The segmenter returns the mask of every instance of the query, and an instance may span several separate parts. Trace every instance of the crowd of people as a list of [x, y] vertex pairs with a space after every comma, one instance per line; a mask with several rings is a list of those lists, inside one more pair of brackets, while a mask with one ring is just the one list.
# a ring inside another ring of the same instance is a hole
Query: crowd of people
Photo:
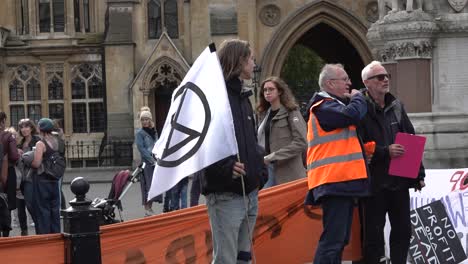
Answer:
[[[135, 143], [145, 167], [140, 182], [145, 216], [153, 215], [153, 203], [161, 203], [165, 212], [198, 205], [200, 194], [205, 196], [212, 234], [213, 248], [213, 264], [250, 263], [255, 256], [252, 252], [252, 235], [257, 216], [259, 190], [303, 178], [307, 178], [309, 190], [305, 195], [305, 205], [321, 206], [323, 213], [323, 228], [313, 261], [317, 264], [330, 264], [341, 263], [343, 249], [349, 243], [354, 208], [359, 207], [362, 230], [363, 263], [385, 263], [384, 227], [387, 213], [391, 224], [390, 243], [390, 260], [395, 264], [406, 263], [411, 231], [409, 189], [421, 190], [424, 186], [424, 168], [421, 163], [418, 177], [414, 179], [393, 176], [388, 173], [390, 160], [405, 154], [404, 146], [394, 143], [397, 132], [416, 133], [402, 103], [390, 93], [390, 75], [380, 62], [374, 60], [362, 70], [363, 90], [351, 89], [352, 82], [342, 64], [324, 64], [319, 76], [320, 90], [309, 100], [307, 117], [303, 117], [292, 92], [284, 80], [276, 76], [268, 77], [262, 82], [255, 111], [249, 98], [253, 92], [244, 85], [244, 81], [252, 78], [254, 65], [254, 53], [248, 42], [235, 39], [224, 41], [217, 52], [221, 64], [230, 105], [239, 153], [219, 161], [191, 176], [192, 184], [188, 195], [189, 181], [187, 177], [164, 194], [147, 200], [156, 161], [152, 153], [158, 135], [149, 107], [143, 107], [138, 114], [141, 124], [135, 135]], [[59, 212], [60, 204], [60, 181], [54, 180], [39, 170], [43, 158], [56, 150], [63, 154], [62, 140], [52, 120], [42, 117], [37, 126], [30, 119], [23, 119], [18, 123], [19, 133], [16, 139], [14, 128], [6, 128], [6, 114], [0, 111], [0, 137], [4, 155], [0, 185], [8, 197], [8, 209], [17, 208], [22, 235], [27, 235], [25, 207], [32, 216], [38, 234], [60, 232]], [[2, 236], [8, 236], [10, 227], [7, 219], [1, 223]], [[365, 147], [369, 142], [376, 146], [370, 151]]]
[[386, 262], [384, 232], [386, 217], [388, 212], [391, 228], [389, 248], [391, 262], [395, 264], [406, 264], [411, 232], [409, 194], [409, 189], [421, 190], [424, 186], [424, 168], [421, 163], [418, 177], [414, 179], [396, 177], [388, 173], [390, 160], [405, 154], [404, 146], [395, 143], [396, 133], [401, 132], [415, 134], [414, 129], [401, 102], [390, 93], [390, 75], [379, 61], [373, 61], [362, 70], [362, 80], [366, 87], [360, 90], [351, 89], [352, 82], [342, 64], [325, 64], [319, 75], [320, 91], [314, 94], [308, 105], [307, 126], [299, 112], [293, 95], [285, 82], [274, 76], [264, 80], [258, 95], [257, 114], [253, 110], [248, 98], [253, 93], [243, 86], [243, 81], [252, 77], [254, 54], [248, 42], [236, 39], [223, 42], [218, 53], [226, 84], [238, 144], [239, 154], [224, 159], [204, 169], [202, 177], [202, 192], [205, 196], [212, 234], [213, 248], [213, 264], [250, 263], [255, 256], [252, 252], [252, 235], [258, 210], [258, 190], [307, 176], [309, 190], [305, 197], [305, 205], [321, 206], [323, 213], [323, 228], [313, 260], [315, 264], [341, 264], [344, 247], [349, 243], [354, 208], [359, 206], [362, 231], [362, 263], [374, 264]]
[[0, 206], [2, 217], [0, 217], [0, 226], [1, 236], [8, 237], [12, 228], [12, 211], [16, 209], [16, 218], [19, 223], [22, 237], [28, 235], [27, 211], [31, 217], [37, 234], [59, 233], [61, 229], [60, 220], [60, 210], [62, 202], [61, 185], [61, 175], [55, 177], [45, 170], [44, 164], [49, 157], [55, 153], [64, 158], [65, 154], [65, 145], [62, 137], [63, 133], [59, 125], [59, 120], [54, 121], [48, 118], [41, 118], [36, 125], [34, 121], [29, 119], [21, 119], [17, 125], [18, 133], [14, 127], [6, 127], [7, 116], [4, 112], [0, 112], [0, 131], [1, 147], [3, 156], [1, 169], [2, 169], [0, 185], [0, 197], [2, 201], [7, 201], [6, 206]]

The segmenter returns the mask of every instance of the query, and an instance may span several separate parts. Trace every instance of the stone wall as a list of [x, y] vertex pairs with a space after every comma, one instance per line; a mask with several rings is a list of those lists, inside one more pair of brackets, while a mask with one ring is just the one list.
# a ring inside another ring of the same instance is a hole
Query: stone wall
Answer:
[[434, 86], [437, 87], [434, 91], [434, 112], [459, 111], [468, 112], [468, 76], [467, 72], [468, 58], [468, 37], [450, 37], [448, 38], [441, 38], [437, 40], [437, 50], [434, 55]]
[[468, 165], [468, 114], [464, 113], [444, 113], [426, 113], [408, 114], [415, 128], [417, 134], [421, 135], [426, 137], [425, 151], [424, 156], [424, 164], [426, 169], [437, 169], [466, 168]]

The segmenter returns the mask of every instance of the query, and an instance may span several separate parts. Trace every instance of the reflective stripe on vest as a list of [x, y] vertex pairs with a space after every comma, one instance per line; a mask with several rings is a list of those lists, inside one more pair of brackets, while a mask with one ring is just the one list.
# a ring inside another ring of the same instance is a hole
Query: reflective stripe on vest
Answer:
[[357, 135], [355, 126], [350, 126], [346, 128], [341, 128], [328, 132], [322, 129], [312, 109], [320, 104], [325, 100], [321, 100], [313, 105], [310, 110], [310, 117], [308, 125], [308, 136], [307, 170], [309, 190], [323, 184], [361, 179], [367, 178], [367, 173], [361, 147]]

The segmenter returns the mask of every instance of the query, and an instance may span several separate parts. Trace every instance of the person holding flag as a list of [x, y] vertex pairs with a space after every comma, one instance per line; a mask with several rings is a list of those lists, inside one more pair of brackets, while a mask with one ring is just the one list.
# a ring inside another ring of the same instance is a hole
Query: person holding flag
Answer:
[[263, 162], [264, 152], [257, 144], [257, 140], [253, 110], [249, 98], [253, 93], [243, 87], [243, 80], [252, 79], [254, 64], [253, 53], [248, 42], [235, 39], [223, 42], [217, 54], [214, 44], [210, 44], [195, 61], [179, 86], [173, 92], [171, 105], [161, 134], [152, 151], [156, 158], [156, 164], [150, 189], [148, 195], [148, 200], [170, 189], [183, 179], [195, 173], [203, 171], [203, 176], [201, 180], [202, 192], [206, 197], [213, 242], [213, 264], [248, 263], [252, 258], [252, 235], [256, 220], [258, 207], [258, 191], [267, 180], [267, 171]]
[[257, 144], [253, 110], [248, 97], [253, 93], [243, 87], [243, 80], [252, 79], [254, 64], [254, 55], [248, 42], [242, 40], [234, 39], [225, 41], [221, 45], [218, 54], [224, 77], [233, 119], [238, 149], [238, 156], [230, 156], [213, 164], [205, 169], [202, 181], [202, 193], [206, 196], [206, 200], [212, 233], [213, 243], [213, 264], [246, 263], [250, 262], [252, 258], [251, 248], [252, 234], [256, 221], [258, 206], [258, 191], [266, 181], [267, 177], [266, 169], [263, 163], [263, 154]]

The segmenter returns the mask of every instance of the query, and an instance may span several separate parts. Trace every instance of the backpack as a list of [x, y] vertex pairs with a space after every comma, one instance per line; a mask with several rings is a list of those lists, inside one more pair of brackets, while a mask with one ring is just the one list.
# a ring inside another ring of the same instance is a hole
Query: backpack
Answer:
[[[64, 175], [66, 166], [66, 163], [64, 158], [59, 152], [52, 149], [45, 140], [41, 141], [46, 145], [46, 149], [45, 156], [42, 162], [44, 169], [45, 173], [55, 180], [60, 180], [63, 175]], [[46, 153], [51, 153], [49, 154]]]

